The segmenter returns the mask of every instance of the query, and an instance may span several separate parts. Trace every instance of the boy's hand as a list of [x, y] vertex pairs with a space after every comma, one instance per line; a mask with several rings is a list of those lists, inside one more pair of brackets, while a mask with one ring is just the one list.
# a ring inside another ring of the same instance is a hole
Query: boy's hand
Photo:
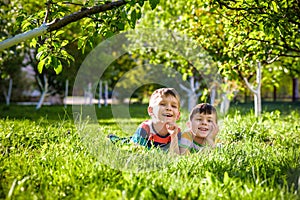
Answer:
[[177, 135], [178, 133], [178, 129], [179, 129], [176, 123], [167, 123], [166, 126], [166, 128], [171, 137], [170, 151], [171, 155], [180, 155], [180, 151], [179, 148]]
[[176, 123], [167, 123], [166, 126], [167, 130], [171, 136], [174, 135], [176, 135], [178, 132], [178, 127]]
[[215, 147], [215, 139], [219, 131], [219, 128], [217, 124], [213, 122], [210, 133], [207, 135], [206, 139], [206, 143], [212, 147]]
[[215, 139], [215, 138], [217, 135], [219, 131], [219, 129], [218, 125], [214, 122], [212, 124], [210, 133], [208, 135], [210, 138]]

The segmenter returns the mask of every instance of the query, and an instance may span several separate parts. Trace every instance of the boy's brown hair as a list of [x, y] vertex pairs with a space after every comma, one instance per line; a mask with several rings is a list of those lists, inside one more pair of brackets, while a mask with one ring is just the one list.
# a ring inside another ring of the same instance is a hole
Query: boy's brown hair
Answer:
[[149, 101], [149, 106], [151, 106], [151, 108], [154, 104], [156, 99], [163, 96], [167, 96], [166, 97], [170, 95], [176, 98], [178, 102], [179, 107], [180, 109], [180, 97], [177, 91], [173, 88], [162, 88], [155, 90], [152, 94]]
[[189, 120], [192, 120], [193, 116], [198, 113], [203, 114], [201, 113], [206, 114], [215, 114], [216, 116], [216, 122], [217, 120], [217, 112], [215, 108], [215, 107], [208, 103], [200, 103], [202, 104], [197, 104], [192, 110], [190, 113], [189, 118]]

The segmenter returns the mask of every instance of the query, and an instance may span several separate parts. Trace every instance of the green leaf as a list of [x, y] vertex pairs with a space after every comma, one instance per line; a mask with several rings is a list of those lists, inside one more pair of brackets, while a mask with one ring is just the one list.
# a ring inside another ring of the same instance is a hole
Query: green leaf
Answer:
[[150, 2], [149, 2], [152, 10], [155, 9], [158, 4], [159, 4], [160, 0], [150, 0]]
[[61, 50], [62, 56], [63, 54], [64, 59], [68, 59], [73, 61], [74, 62], [75, 61], [73, 57], [73, 56], [70, 55], [67, 51], [63, 50]]
[[275, 1], [272, 1], [272, 5], [275, 12], [278, 13], [277, 5]]
[[54, 56], [49, 57], [51, 58], [51, 60], [50, 65], [54, 67], [55, 68], [56, 68], [58, 64], [58, 59]]
[[185, 82], [187, 79], [188, 75], [189, 74], [185, 73], [182, 75], [182, 78]]
[[136, 10], [133, 10], [131, 13], [131, 23], [130, 23], [132, 28], [135, 28], [136, 20]]
[[107, 30], [104, 34], [105, 38], [108, 38], [113, 36], [114, 34], [115, 33], [110, 30]]
[[31, 26], [31, 23], [29, 21], [25, 21], [22, 25], [22, 30], [26, 30], [27, 28], [27, 27]]
[[139, 0], [138, 3], [142, 8], [144, 4], [144, 0]]
[[61, 47], [67, 46], [66, 45], [70, 42], [67, 40], [63, 40], [62, 44], [61, 42]]
[[37, 40], [34, 38], [33, 38], [30, 43], [30, 47], [36, 48]]
[[42, 73], [43, 68], [45, 64], [45, 61], [47, 58], [40, 60], [37, 67], [39, 73]]
[[54, 41], [53, 43], [52, 41], [52, 45], [57, 49], [58, 48], [60, 48], [60, 43]]
[[125, 26], [125, 24], [121, 22], [119, 22], [118, 21], [117, 26], [119, 30], [124, 30]]
[[51, 67], [52, 65], [51, 66], [52, 60], [52, 56], [47, 56], [45, 60], [45, 65], [43, 65], [47, 68]]
[[205, 102], [209, 93], [208, 89], [205, 88], [203, 91], [203, 93], [201, 97], [201, 101]]
[[62, 70], [63, 66], [62, 68], [62, 64], [60, 60], [57, 60], [57, 66], [54, 67], [54, 72], [55, 70], [56, 74], [59, 74]]
[[56, 36], [58, 36], [64, 33], [66, 31], [60, 30], [56, 32], [55, 35]]
[[136, 16], [136, 18], [137, 20], [141, 18], [142, 14], [141, 10], [139, 9], [137, 9]]
[[229, 177], [227, 172], [225, 170], [224, 174], [224, 178], [223, 181], [224, 185], [228, 185], [228, 184], [230, 181]]
[[78, 49], [84, 48], [86, 44], [87, 36], [83, 36], [85, 37], [80, 37], [78, 40]]
[[36, 59], [39, 60], [45, 59], [44, 58], [46, 54], [44, 51], [40, 51], [36, 56]]

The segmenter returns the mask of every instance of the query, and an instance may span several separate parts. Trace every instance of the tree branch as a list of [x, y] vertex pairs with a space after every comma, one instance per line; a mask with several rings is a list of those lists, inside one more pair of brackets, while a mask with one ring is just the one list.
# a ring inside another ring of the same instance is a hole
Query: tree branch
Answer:
[[294, 55], [282, 53], [276, 54], [272, 53], [274, 54], [271, 53], [270, 55], [273, 55], [279, 57], [286, 57], [295, 58], [299, 58], [300, 56], [300, 55]]
[[69, 5], [81, 6], [85, 6], [83, 4], [70, 2], [69, 1], [65, 1], [61, 3]]
[[217, 1], [221, 8], [224, 6], [226, 8], [230, 10], [241, 11], [246, 11], [248, 12], [252, 10], [260, 10], [264, 8], [262, 7], [251, 7], [251, 8], [249, 7], [245, 8], [233, 7], [229, 6], [229, 4], [221, 2], [220, 0]]
[[249, 83], [247, 78], [245, 77], [243, 78], [247, 86], [252, 93], [257, 94], [257, 92], [251, 84]]
[[120, 0], [118, 1], [109, 3], [92, 7], [93, 8], [85, 8], [77, 12], [71, 14], [61, 19], [57, 19], [48, 24], [48, 29], [46, 30], [50, 32], [56, 30], [57, 30], [71, 23], [79, 20], [89, 16], [95, 14], [106, 11], [111, 10], [117, 7], [121, 7], [121, 6], [126, 4], [127, 2], [124, 0]]
[[45, 15], [43, 22], [44, 23], [46, 23], [49, 15], [50, 13], [51, 4], [51, 0], [48, 0], [46, 4], [47, 7]]
[[124, 5], [127, 3], [126, 0], [121, 0], [113, 2], [112, 2], [101, 5], [93, 6], [95, 7], [81, 9], [81, 10], [64, 17], [60, 19], [56, 19], [51, 22], [47, 24], [43, 24], [39, 27], [24, 33], [19, 34], [13, 37], [0, 42], [0, 51], [4, 51], [3, 50], [19, 43], [23, 41], [37, 37], [49, 32], [60, 29], [65, 26], [73, 22], [77, 21], [94, 14], [107, 11]]
[[[286, 45], [279, 44], [277, 41], [275, 42], [270, 41], [256, 38], [247, 38], [250, 40], [258, 41], [264, 43], [269, 43], [276, 46], [280, 47], [285, 48], [290, 51], [299, 52], [300, 52], [300, 49], [292, 48], [286, 43], [284, 44]], [[299, 57], [300, 56], [296, 56], [294, 57]], [[293, 57], [295, 56], [291, 56]]]

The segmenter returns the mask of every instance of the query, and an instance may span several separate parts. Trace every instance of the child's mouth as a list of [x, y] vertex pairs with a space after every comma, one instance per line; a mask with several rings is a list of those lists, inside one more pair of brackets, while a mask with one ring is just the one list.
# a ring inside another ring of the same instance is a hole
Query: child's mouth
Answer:
[[174, 115], [170, 114], [163, 114], [164, 117], [172, 117]]
[[206, 128], [197, 128], [201, 131], [208, 131], [208, 129]]

